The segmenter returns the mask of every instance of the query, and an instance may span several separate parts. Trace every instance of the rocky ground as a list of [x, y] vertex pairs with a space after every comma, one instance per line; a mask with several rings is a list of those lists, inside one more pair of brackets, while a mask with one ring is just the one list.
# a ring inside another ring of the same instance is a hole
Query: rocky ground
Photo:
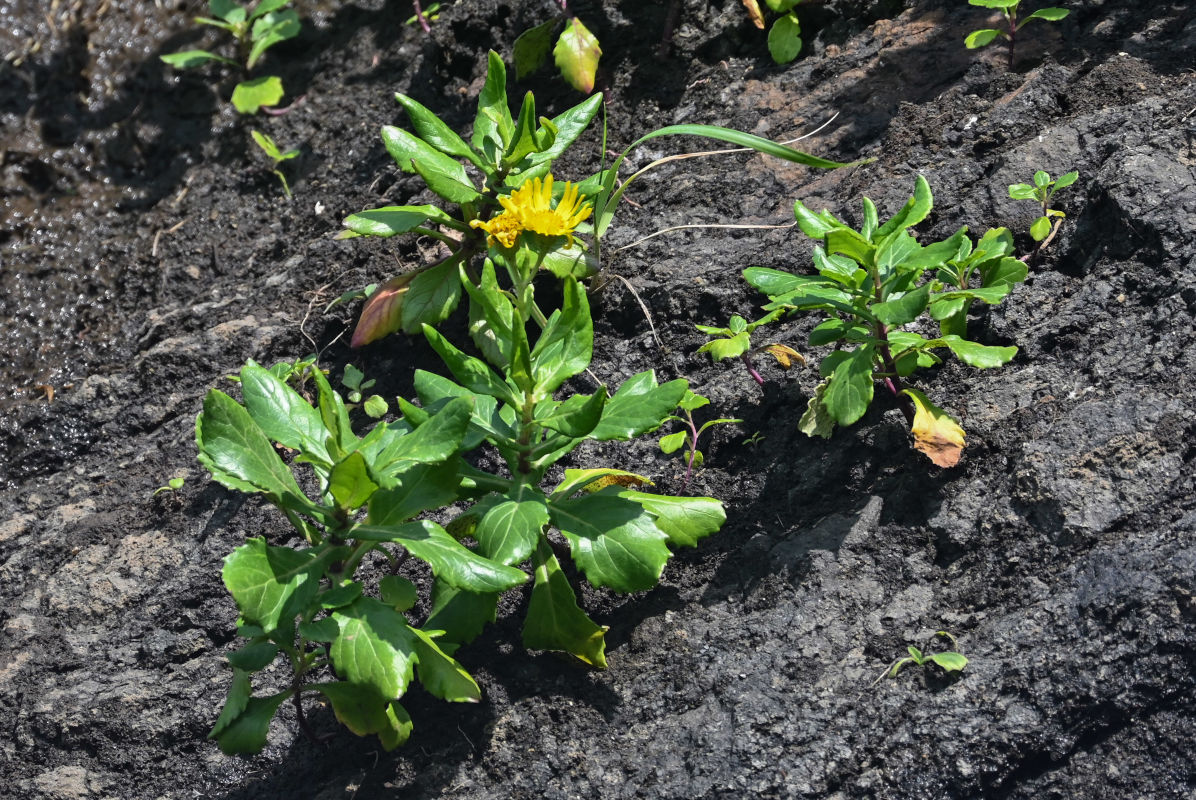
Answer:
[[[675, 162], [637, 181], [611, 232], [611, 251], [667, 226], [698, 223], [788, 225], [795, 199], [855, 221], [864, 194], [892, 214], [925, 174], [936, 197], [922, 240], [1005, 224], [1026, 251], [1033, 204], [1008, 199], [1006, 187], [1042, 169], [1081, 176], [1058, 200], [1068, 221], [1005, 305], [972, 315], [972, 338], [1021, 348], [1007, 368], [980, 372], [950, 360], [917, 382], [966, 425], [969, 445], [959, 466], [943, 471], [910, 448], [900, 412], [886, 401], [829, 441], [808, 439], [795, 428], [817, 373], [769, 368], [762, 391], [739, 370], [709, 363], [694, 326], [754, 314], [763, 300], [740, 277], [748, 265], [809, 272], [811, 244], [796, 228], [691, 230], [663, 235], [609, 256], [614, 280], [595, 296], [598, 376], [612, 384], [642, 369], [690, 380], [720, 414], [745, 421], [714, 433], [691, 492], [720, 496], [729, 510], [724, 531], [672, 560], [659, 589], [629, 598], [587, 592], [586, 609], [610, 628], [607, 672], [593, 672], [520, 647], [517, 616], [504, 617], [458, 656], [483, 685], [483, 704], [450, 707], [412, 691], [413, 740], [392, 754], [341, 729], [326, 709], [311, 716], [330, 741], [313, 745], [284, 711], [261, 757], [227, 758], [206, 737], [226, 693], [235, 610], [218, 578], [221, 559], [248, 535], [284, 536], [290, 528], [270, 508], [212, 484], [195, 461], [194, 420], [204, 393], [250, 358], [269, 363], [318, 351], [335, 376], [351, 361], [389, 393], [410, 396], [410, 369], [435, 364], [419, 341], [393, 337], [355, 352], [345, 346], [357, 307], [322, 310], [333, 297], [420, 262], [415, 243], [333, 240], [346, 213], [429, 198], [387, 158], [377, 128], [404, 120], [391, 95], [405, 91], [466, 129], [491, 46], [508, 56], [515, 36], [549, 11], [550, 3], [457, 0], [426, 34], [407, 24], [409, 1], [303, 2], [304, 34], [271, 52], [269, 64], [303, 102], [286, 116], [245, 120], [231, 111], [217, 71], [177, 75], [157, 57], [200, 42], [189, 22], [200, 2], [0, 0], [0, 332], [8, 358], [0, 362], [0, 720], [0, 795], [18, 798], [577, 798], [1183, 798], [1196, 791], [1196, 489], [1193, 485], [1196, 370], [1196, 143], [1196, 11], [1187, 2], [1067, 1], [1068, 19], [1026, 27], [1012, 71], [1000, 47], [966, 51], [963, 36], [987, 22], [986, 12], [955, 0], [834, 1], [801, 10], [807, 48], [793, 65], [775, 66], [738, 0], [682, 0], [667, 55], [658, 55], [670, 4], [612, 0], [569, 3], [599, 37], [612, 148], [676, 121], [720, 124], [783, 140], [835, 120], [801, 147], [837, 160], [876, 157], [869, 166], [823, 173], [744, 153]], [[580, 458], [648, 473], [664, 491], [681, 491], [683, 466], [647, 441], [589, 449]], [[928, 646], [938, 629], [951, 630], [970, 663], [959, 677], [916, 668], [873, 682], [908, 645]], [[248, 141], [254, 125], [303, 154], [287, 165], [296, 199], [288, 204]], [[553, 114], [579, 98], [547, 70], [521, 83]], [[593, 135], [557, 173], [579, 179], [596, 169], [600, 145]], [[634, 163], [709, 146], [696, 140], [656, 139], [631, 157]], [[814, 320], [797, 318], [776, 335], [802, 348]], [[173, 475], [188, 479], [178, 494], [150, 495]]]

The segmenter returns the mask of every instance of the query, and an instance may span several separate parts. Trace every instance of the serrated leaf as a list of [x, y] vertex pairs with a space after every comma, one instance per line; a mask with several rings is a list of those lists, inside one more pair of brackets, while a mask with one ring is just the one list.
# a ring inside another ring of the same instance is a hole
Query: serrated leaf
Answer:
[[550, 502], [549, 507], [552, 521], [570, 543], [573, 559], [593, 586], [603, 586], [622, 592], [643, 591], [655, 585], [671, 553], [666, 545], [667, 535], [656, 526], [653, 519], [639, 504], [614, 495], [600, 493], [591, 495]]
[[277, 629], [284, 614], [288, 609], [307, 606], [318, 591], [318, 574], [314, 574], [317, 561], [310, 552], [300, 552], [287, 548], [267, 545], [263, 538], [252, 538], [225, 557], [222, 572], [223, 581], [236, 602], [243, 618], [248, 622], [259, 625], [268, 635]]
[[222, 711], [207, 738], [214, 738], [227, 728], [246, 708], [252, 693], [252, 688], [249, 675], [246, 671], [234, 668], [232, 681]]
[[828, 382], [823, 401], [830, 415], [837, 424], [844, 426], [851, 425], [864, 415], [873, 398], [872, 364], [874, 349], [873, 345], [862, 345], [852, 352], [838, 364]]
[[238, 84], [232, 94], [231, 101], [237, 111], [243, 114], [255, 114], [262, 107], [271, 107], [277, 105], [285, 94], [281, 79], [276, 76], [265, 76], [245, 81]]
[[371, 597], [362, 597], [349, 606], [337, 610], [331, 615], [339, 627], [339, 634], [331, 645], [330, 654], [338, 673], [345, 676], [350, 683], [369, 688], [385, 699], [397, 699], [405, 692], [412, 675], [416, 658], [415, 647], [416, 639], [404, 616], [391, 607]]
[[401, 612], [405, 612], [414, 606], [418, 599], [418, 592], [416, 587], [409, 579], [399, 576], [390, 575], [382, 577], [379, 583], [379, 589], [383, 602]]
[[606, 403], [600, 421], [588, 437], [599, 441], [626, 440], [657, 429], [677, 406], [688, 389], [688, 383], [683, 379], [677, 379], [662, 385], [657, 385], [654, 371], [649, 370], [627, 379]]
[[553, 50], [555, 62], [562, 75], [573, 88], [587, 94], [593, 90], [598, 62], [602, 52], [597, 39], [575, 16], [567, 24]]
[[479, 634], [486, 623], [495, 621], [499, 593], [474, 593], [455, 588], [438, 578], [434, 583], [431, 611], [423, 626], [430, 630], [442, 630], [446, 633], [437, 641], [441, 649], [450, 654], [460, 645], [469, 642]]
[[310, 458], [327, 464], [331, 461], [324, 443], [329, 433], [324, 426], [318, 411], [292, 388], [270, 371], [251, 362], [242, 368], [240, 375], [242, 394], [246, 408], [251, 418], [268, 438], [287, 447], [301, 452]]
[[935, 405], [920, 391], [907, 388], [902, 393], [910, 397], [914, 402], [915, 414], [911, 430], [915, 439], [914, 447], [925, 454], [936, 465], [946, 468], [955, 466], [958, 462], [965, 446], [965, 432], [951, 416]]
[[550, 522], [546, 498], [540, 491], [525, 484], [520, 484], [512, 490], [508, 498], [490, 508], [478, 522], [473, 535], [477, 539], [480, 553], [491, 560], [507, 565], [514, 565], [524, 562], [534, 549], [544, 528]]
[[578, 606], [574, 592], [547, 543], [541, 542], [534, 555], [535, 580], [523, 629], [523, 643], [526, 648], [566, 652], [598, 669], [606, 669], [604, 634], [609, 628], [596, 625]]
[[726, 521], [726, 512], [721, 501], [707, 497], [682, 497], [658, 495], [631, 490], [622, 490], [617, 495], [637, 503], [654, 517], [656, 525], [667, 537], [669, 544], [676, 546], [696, 546], [698, 541], [718, 531]]
[[420, 629], [412, 628], [411, 632], [416, 636], [416, 649], [418, 656], [416, 674], [422, 686], [433, 695], [448, 702], [479, 702], [481, 698], [481, 689], [465, 669], [448, 654], [443, 651], [432, 637]]
[[387, 708], [387, 716], [388, 726], [377, 734], [379, 739], [386, 751], [393, 750], [407, 741], [413, 729], [413, 723], [405, 709], [398, 701], [392, 701]]
[[240, 649], [226, 653], [226, 657], [231, 665], [236, 669], [248, 673], [254, 672], [264, 668], [274, 661], [279, 651], [278, 646], [271, 641], [261, 641], [248, 644]]

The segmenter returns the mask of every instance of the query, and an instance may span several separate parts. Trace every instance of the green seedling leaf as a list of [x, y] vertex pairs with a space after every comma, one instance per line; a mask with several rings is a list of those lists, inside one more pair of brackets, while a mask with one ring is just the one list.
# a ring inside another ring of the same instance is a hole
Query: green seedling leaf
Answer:
[[948, 672], [957, 672], [961, 671], [966, 667], [968, 660], [965, 656], [957, 652], [942, 652], [929, 655], [928, 660], [932, 661], [943, 669]]
[[190, 69], [201, 65], [209, 61], [218, 61], [235, 67], [239, 66], [235, 61], [204, 50], [190, 50], [160, 56], [160, 60], [177, 69]]
[[685, 445], [687, 440], [688, 432], [684, 430], [663, 436], [659, 441], [659, 445], [662, 452], [666, 454], [671, 454], [675, 452]]
[[698, 352], [709, 352], [714, 361], [740, 357], [751, 349], [750, 335], [746, 332], [741, 332], [729, 338], [714, 339], [699, 347]]
[[313, 599], [318, 589], [317, 560], [311, 553], [292, 550], [288, 548], [267, 545], [263, 538], [253, 538], [225, 558], [222, 573], [223, 581], [235, 600], [243, 618], [250, 623], [260, 626], [266, 634], [274, 633], [282, 619], [291, 613], [290, 609], [304, 607]]
[[1013, 346], [1005, 347], [983, 345], [962, 339], [956, 336], [944, 336], [939, 340], [952, 350], [954, 354], [968, 365], [978, 368], [993, 368], [1005, 364], [1016, 355], [1018, 348]]
[[994, 29], [983, 29], [971, 32], [965, 39], [965, 47], [969, 49], [977, 49], [988, 45], [999, 36], [1005, 35], [1001, 31]]
[[301, 27], [297, 12], [289, 10], [269, 13], [257, 19], [254, 23], [251, 35], [253, 43], [247, 61], [247, 68], [251, 70], [269, 48], [278, 43], [297, 36]]
[[454, 222], [453, 218], [436, 206], [428, 205], [419, 206], [391, 206], [358, 212], [347, 217], [343, 223], [347, 229], [356, 234], [384, 238], [413, 231], [429, 222], [443, 224]]
[[1004, 257], [981, 264], [980, 270], [982, 286], [986, 288], [1005, 285], [1010, 287], [1024, 281], [1028, 275], [1028, 266], [1018, 258]]
[[574, 17], [567, 24], [553, 50], [555, 62], [562, 75], [574, 89], [588, 94], [593, 91], [598, 62], [602, 52], [597, 39], [578, 18]]
[[1043, 216], [1036, 219], [1030, 228], [1030, 234], [1034, 240], [1040, 242], [1046, 239], [1049, 234], [1051, 227], [1051, 222], [1048, 217]]
[[685, 379], [677, 379], [662, 385], [657, 385], [654, 371], [650, 370], [629, 378], [607, 402], [597, 427], [589, 434], [589, 438], [601, 441], [626, 440], [657, 429], [668, 418], [689, 389]]
[[603, 586], [622, 592], [643, 591], [655, 585], [670, 554], [666, 543], [667, 537], [638, 503], [612, 494], [601, 493], [552, 502], [549, 506], [552, 521], [570, 543], [574, 560], [593, 586]]
[[209, 9], [214, 16], [228, 23], [240, 23], [246, 21], [247, 17], [246, 9], [233, 0], [209, 0]]
[[370, 597], [361, 597], [351, 605], [337, 610], [331, 615], [339, 627], [339, 634], [331, 645], [330, 654], [338, 673], [345, 676], [349, 682], [361, 687], [367, 687], [379, 696], [387, 700], [401, 697], [411, 680], [417, 655], [415, 651], [416, 638], [403, 615], [390, 606]]
[[449, 702], [462, 702], [475, 703], [481, 700], [481, 690], [475, 681], [462, 666], [440, 648], [435, 640], [422, 630], [412, 628], [411, 632], [416, 636], [415, 646], [418, 659], [416, 673], [422, 686], [433, 695]]
[[265, 76], [249, 80], [239, 83], [234, 89], [231, 100], [237, 111], [243, 114], [255, 114], [261, 107], [271, 107], [277, 105], [285, 94], [280, 77], [275, 76]]
[[414, 606], [418, 599], [418, 591], [414, 584], [409, 580], [400, 576], [389, 575], [382, 578], [379, 583], [379, 589], [383, 602], [401, 612], [405, 612]]
[[770, 28], [767, 41], [769, 52], [774, 61], [779, 64], [784, 64], [793, 61], [802, 49], [801, 28], [798, 18], [795, 13], [790, 13], [777, 19]]
[[[1078, 172], [1072, 171], [1063, 175], [1055, 182], [1054, 191], [1058, 191], [1074, 184], [1078, 177]], [[1064, 11], [1064, 15], [1066, 15], [1067, 11]], [[1062, 9], [1053, 9], [1057, 11]]]
[[517, 37], [514, 43], [513, 52], [517, 80], [522, 80], [529, 74], [543, 65], [552, 46], [552, 35], [559, 21], [554, 18], [525, 31]]
[[535, 578], [523, 631], [523, 643], [526, 648], [565, 652], [598, 669], [606, 669], [604, 633], [610, 628], [596, 625], [578, 606], [575, 595], [555, 556], [546, 542], [540, 542], [533, 558]]
[[366, 399], [362, 407], [366, 414], [374, 419], [379, 419], [385, 416], [389, 410], [389, 406], [385, 399], [378, 395], [373, 395]]

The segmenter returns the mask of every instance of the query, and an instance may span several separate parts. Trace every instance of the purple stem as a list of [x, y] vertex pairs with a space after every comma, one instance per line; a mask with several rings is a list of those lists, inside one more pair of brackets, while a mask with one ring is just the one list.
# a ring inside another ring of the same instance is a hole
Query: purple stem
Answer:
[[749, 353], [743, 353], [741, 358], [747, 370], [756, 383], [763, 389], [765, 385], [765, 381], [759, 372], [755, 368]]
[[422, 11], [420, 0], [412, 0], [416, 16], [422, 29], [426, 34], [430, 34], [430, 26]]
[[686, 491], [691, 481], [693, 466], [696, 459], [697, 450], [698, 432], [691, 412], [686, 411], [687, 423], [689, 427], [691, 437], [689, 458], [688, 458], [686, 475], [683, 484], [682, 491]]
[[282, 116], [288, 113], [305, 102], [306, 95], [302, 95], [297, 98], [288, 106], [281, 108], [260, 107], [260, 111], [265, 114], [272, 116]]

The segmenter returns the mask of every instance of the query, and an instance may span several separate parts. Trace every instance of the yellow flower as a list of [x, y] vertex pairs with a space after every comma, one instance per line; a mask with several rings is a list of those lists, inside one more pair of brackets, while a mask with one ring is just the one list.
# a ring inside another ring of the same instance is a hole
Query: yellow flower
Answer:
[[567, 236], [569, 247], [573, 246], [573, 232], [578, 225], [590, 216], [592, 209], [588, 203], [580, 202], [578, 186], [566, 181], [564, 192], [556, 208], [552, 207], [552, 196], [553, 176], [547, 175], [544, 179], [534, 178], [526, 182], [508, 197], [500, 197], [499, 201], [505, 211], [487, 222], [473, 221], [471, 226], [485, 230], [493, 241], [497, 241], [505, 247], [513, 247], [518, 234], [524, 230], [547, 236]]

